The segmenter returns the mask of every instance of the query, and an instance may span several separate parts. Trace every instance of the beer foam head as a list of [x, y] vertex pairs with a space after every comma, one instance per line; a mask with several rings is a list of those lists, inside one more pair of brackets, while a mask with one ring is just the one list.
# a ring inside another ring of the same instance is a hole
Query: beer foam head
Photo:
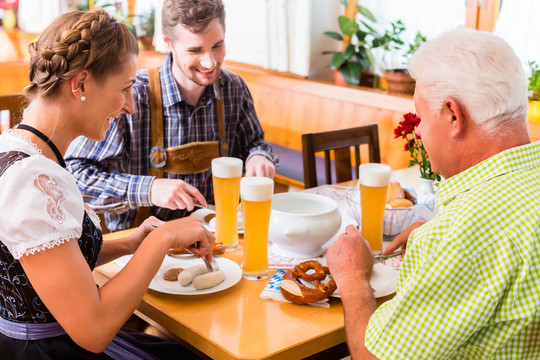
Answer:
[[212, 174], [217, 177], [222, 178], [232, 178], [241, 177], [242, 173], [243, 161], [240, 159], [232, 157], [220, 157], [212, 160], [211, 164], [212, 166]]
[[389, 183], [391, 170], [390, 166], [382, 164], [376, 163], [367, 163], [359, 165], [359, 183], [363, 185], [374, 187], [380, 187], [387, 186]]
[[264, 177], [245, 177], [241, 179], [240, 186], [241, 199], [249, 201], [267, 201], [272, 199], [273, 192], [274, 186], [274, 182], [272, 179]]

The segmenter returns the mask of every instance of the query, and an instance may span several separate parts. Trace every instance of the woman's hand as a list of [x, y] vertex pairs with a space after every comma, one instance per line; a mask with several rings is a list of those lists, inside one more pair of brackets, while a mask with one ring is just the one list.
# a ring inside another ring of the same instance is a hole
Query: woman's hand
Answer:
[[215, 241], [215, 236], [204, 227], [200, 219], [192, 216], [161, 223], [158, 227], [153, 229], [153, 233], [166, 236], [170, 239], [170, 248], [184, 248], [200, 257], [205, 256], [210, 262], [212, 259], [212, 248]]
[[145, 238], [154, 230], [159, 226], [163, 224], [164, 222], [153, 216], [150, 216], [130, 235], [127, 238], [131, 251], [129, 252], [130, 254], [134, 253]]
[[147, 219], [132, 233], [126, 237], [118, 238], [108, 239], [103, 242], [103, 247], [99, 253], [96, 265], [99, 266], [116, 259], [121, 256], [133, 254], [139, 247], [145, 238], [158, 226], [164, 222], [152, 216]]

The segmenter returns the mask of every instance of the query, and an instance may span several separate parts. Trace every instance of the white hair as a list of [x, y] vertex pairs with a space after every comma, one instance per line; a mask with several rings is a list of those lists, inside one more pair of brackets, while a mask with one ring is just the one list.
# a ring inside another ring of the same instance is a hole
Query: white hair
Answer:
[[460, 103], [475, 122], [483, 125], [487, 131], [498, 131], [519, 125], [527, 127], [527, 82], [521, 61], [515, 54], [512, 48], [501, 38], [489, 32], [461, 28], [445, 32], [422, 45], [415, 53], [409, 63], [408, 70], [419, 86], [432, 111], [440, 111], [446, 98], [451, 97]]

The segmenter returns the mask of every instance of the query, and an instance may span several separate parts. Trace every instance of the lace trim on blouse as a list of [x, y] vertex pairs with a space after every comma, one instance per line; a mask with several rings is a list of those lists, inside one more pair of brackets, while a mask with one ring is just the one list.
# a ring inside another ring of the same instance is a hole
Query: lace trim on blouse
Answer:
[[102, 229], [101, 220], [99, 216], [97, 214], [91, 207], [86, 204], [85, 205], [85, 209], [88, 215], [96, 227]]
[[30, 255], [43, 250], [50, 249], [56, 246], [63, 244], [68, 241], [72, 239], [77, 239], [81, 235], [76, 233], [71, 234], [59, 239], [53, 240], [47, 243], [42, 244], [29, 248], [24, 251], [18, 251], [13, 254], [14, 259], [20, 259], [24, 255]]
[[14, 132], [13, 129], [6, 129], [5, 131], [10, 135], [14, 137], [18, 138], [24, 141], [30, 145], [40, 154], [42, 154], [42, 150], [34, 143], [22, 134]]

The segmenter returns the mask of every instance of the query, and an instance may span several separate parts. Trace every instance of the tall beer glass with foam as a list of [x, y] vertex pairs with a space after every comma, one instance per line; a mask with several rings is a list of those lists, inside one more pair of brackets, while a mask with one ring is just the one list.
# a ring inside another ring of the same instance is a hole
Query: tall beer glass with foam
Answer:
[[243, 161], [241, 159], [229, 157], [221, 157], [212, 160], [212, 172], [213, 178], [214, 196], [216, 208], [216, 237], [217, 241], [222, 242], [227, 251], [232, 251], [238, 248], [238, 230], [237, 219], [240, 183], [242, 172]]
[[377, 253], [382, 252], [383, 236], [383, 221], [386, 202], [386, 194], [390, 178], [391, 168], [387, 165], [376, 163], [366, 163], [359, 166], [359, 181], [361, 209], [361, 234], [363, 238], [367, 240], [370, 245], [372, 252]]
[[268, 275], [268, 236], [271, 207], [271, 202], [273, 193], [274, 183], [272, 179], [263, 177], [243, 177], [240, 184], [242, 213], [244, 220], [244, 252], [242, 268], [244, 277], [249, 280], [253, 280], [266, 279]]

